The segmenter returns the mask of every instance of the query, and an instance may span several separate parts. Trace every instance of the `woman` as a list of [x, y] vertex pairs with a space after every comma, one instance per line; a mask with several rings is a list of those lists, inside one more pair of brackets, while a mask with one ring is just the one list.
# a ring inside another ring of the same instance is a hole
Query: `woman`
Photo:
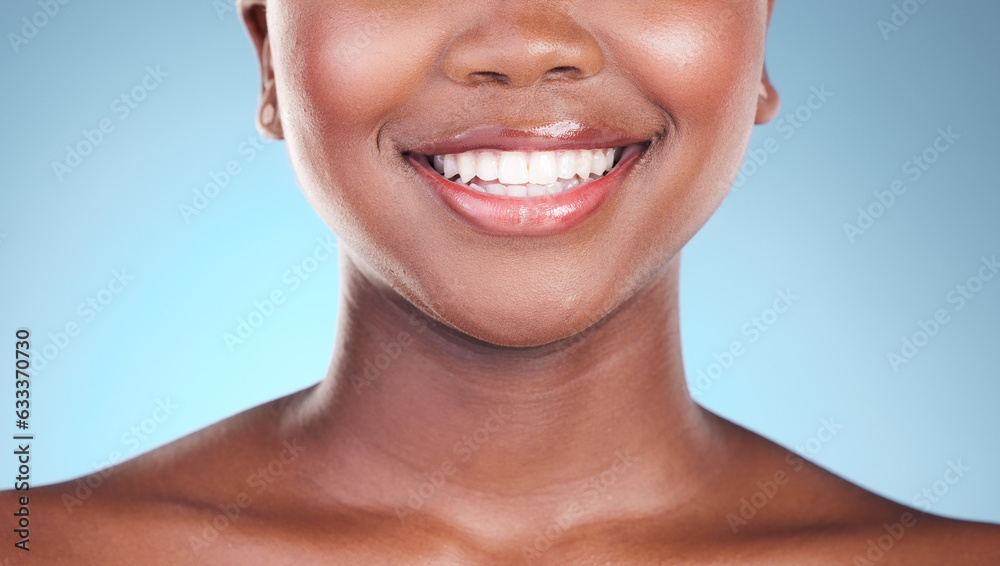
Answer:
[[694, 404], [686, 388], [680, 349], [677, 294], [680, 250], [719, 205], [737, 174], [753, 126], [774, 117], [779, 99], [764, 70], [764, 44], [772, 2], [763, 0], [601, 2], [421, 2], [244, 0], [241, 13], [261, 59], [263, 85], [257, 128], [286, 142], [302, 191], [340, 240], [342, 292], [335, 353], [326, 378], [314, 387], [250, 410], [113, 469], [86, 501], [74, 500], [70, 483], [31, 490], [34, 559], [43, 564], [1000, 564], [1000, 528], [927, 516], [864, 491]]

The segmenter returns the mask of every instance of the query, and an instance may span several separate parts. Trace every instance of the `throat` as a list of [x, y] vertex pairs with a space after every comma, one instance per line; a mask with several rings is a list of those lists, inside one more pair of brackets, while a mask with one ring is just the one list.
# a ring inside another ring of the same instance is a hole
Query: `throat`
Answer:
[[594, 518], [613, 510], [650, 511], [684, 498], [683, 490], [665, 495], [662, 488], [702, 474], [709, 421], [688, 395], [676, 332], [676, 283], [670, 273], [606, 319], [567, 339], [532, 348], [502, 348], [479, 342], [425, 316], [412, 305], [371, 286], [348, 266], [344, 276], [347, 312], [342, 312], [334, 358], [324, 382], [301, 395], [285, 414], [285, 428], [315, 447], [317, 481], [338, 501], [354, 507], [377, 508], [397, 515], [425, 514], [452, 518], [471, 530], [519, 523], [518, 515], [528, 508], [537, 509], [541, 523], [593, 490], [599, 493], [584, 515]]

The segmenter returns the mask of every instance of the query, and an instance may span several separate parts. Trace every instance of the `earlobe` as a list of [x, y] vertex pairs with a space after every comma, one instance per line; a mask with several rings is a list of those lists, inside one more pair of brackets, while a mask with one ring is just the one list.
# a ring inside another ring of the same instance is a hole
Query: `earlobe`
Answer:
[[278, 112], [276, 103], [262, 101], [259, 107], [256, 126], [262, 137], [278, 140], [284, 139], [282, 126]]
[[780, 107], [780, 98], [776, 90], [770, 81], [765, 67], [762, 72], [762, 76], [759, 86], [758, 102], [755, 120], [755, 124], [763, 124], [772, 120], [777, 113]]
[[257, 129], [263, 137], [274, 139], [284, 139], [280, 115], [270, 49], [269, 43], [266, 38], [262, 50], [261, 58], [262, 66], [262, 90], [257, 115]]
[[283, 134], [277, 97], [272, 56], [270, 46], [266, 16], [266, 0], [238, 0], [239, 12], [245, 27], [255, 47], [260, 62], [262, 87], [256, 119], [256, 125], [259, 132], [263, 137], [273, 139], [283, 139]]

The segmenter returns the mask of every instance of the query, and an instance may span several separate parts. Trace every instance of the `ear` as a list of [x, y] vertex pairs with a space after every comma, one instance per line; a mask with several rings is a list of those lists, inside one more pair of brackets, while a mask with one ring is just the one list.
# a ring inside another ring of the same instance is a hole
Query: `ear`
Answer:
[[266, 0], [237, 0], [240, 16], [255, 47], [261, 66], [262, 89], [256, 119], [256, 126], [260, 134], [264, 137], [272, 139], [284, 139], [275, 85], [275, 78], [266, 17]]
[[[780, 107], [780, 98], [776, 90], [770, 81], [767, 73], [765, 65], [762, 71], [761, 81], [759, 87], [759, 92], [758, 105], [755, 120], [755, 124], [763, 124], [773, 119]], [[768, 0], [768, 15], [767, 19], [769, 28], [771, 17], [773, 12], [774, 0]]]
[[776, 90], [769, 80], [765, 65], [762, 74], [759, 90], [758, 104], [755, 119], [755, 124], [763, 124], [773, 119], [780, 107], [780, 98]]

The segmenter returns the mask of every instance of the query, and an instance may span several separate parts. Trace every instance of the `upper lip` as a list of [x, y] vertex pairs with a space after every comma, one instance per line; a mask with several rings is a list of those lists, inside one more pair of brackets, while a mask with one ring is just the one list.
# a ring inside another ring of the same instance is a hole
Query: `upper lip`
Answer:
[[523, 151], [544, 151], [609, 148], [644, 143], [651, 140], [607, 127], [570, 121], [541, 123], [528, 127], [517, 127], [505, 125], [487, 125], [444, 134], [418, 146], [404, 149], [403, 153], [416, 153], [426, 155], [456, 154], [476, 150]]

